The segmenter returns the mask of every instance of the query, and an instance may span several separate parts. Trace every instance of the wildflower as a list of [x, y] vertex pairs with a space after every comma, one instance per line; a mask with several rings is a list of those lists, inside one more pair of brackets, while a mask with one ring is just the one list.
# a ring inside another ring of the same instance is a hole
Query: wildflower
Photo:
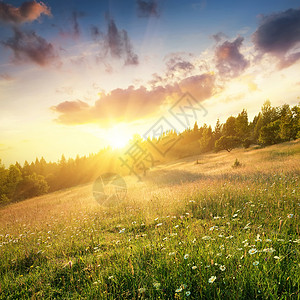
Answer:
[[171, 256], [175, 255], [175, 252], [171, 252], [170, 251], [169, 256]]
[[198, 267], [194, 265], [193, 267], [192, 265], [192, 270], [198, 269], [196, 268]]
[[271, 242], [273, 240], [269, 239], [264, 240], [267, 242]]
[[275, 259], [279, 260], [281, 258], [278, 256], [274, 256], [274, 260]]
[[253, 264], [255, 266], [257, 266], [259, 263], [259, 261], [254, 261]]
[[211, 276], [208, 281], [209, 283], [213, 283], [216, 279], [216, 276]]
[[225, 271], [226, 269], [225, 265], [220, 265], [220, 269], [221, 271]]
[[162, 223], [159, 223], [155, 226], [158, 227], [162, 225]]
[[205, 236], [201, 238], [204, 240], [210, 240], [212, 238], [209, 236]]
[[180, 293], [182, 291], [182, 287], [181, 287], [177, 289], [176, 288], [175, 293]]
[[138, 291], [141, 295], [143, 293], [147, 290], [144, 288], [139, 288]]
[[189, 258], [189, 254], [185, 254], [184, 257], [184, 259], [188, 259]]
[[161, 285], [160, 283], [156, 282], [154, 283], [153, 284], [153, 285], [156, 290], [160, 290], [159, 289]]
[[289, 218], [293, 218], [294, 215], [292, 214], [288, 214], [287, 217]]
[[271, 253], [275, 252], [275, 249], [271, 248], [266, 248], [262, 250], [264, 251], [262, 252]]
[[255, 254], [257, 251], [257, 249], [253, 248], [251, 248], [248, 252], [250, 255]]
[[232, 217], [234, 218], [238, 216], [238, 214], [234, 214]]
[[191, 292], [189, 291], [188, 290], [185, 294], [187, 297], [191, 295]]
[[120, 234], [125, 232], [125, 228], [124, 228], [119, 231]]

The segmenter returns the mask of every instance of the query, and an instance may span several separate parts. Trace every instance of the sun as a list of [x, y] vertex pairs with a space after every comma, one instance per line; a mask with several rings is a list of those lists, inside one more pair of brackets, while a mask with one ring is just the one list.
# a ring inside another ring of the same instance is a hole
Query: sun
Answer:
[[128, 132], [126, 132], [126, 130], [120, 126], [114, 126], [114, 127], [108, 130], [106, 138], [109, 144], [112, 148], [121, 148], [125, 147], [129, 140], [130, 140], [130, 136]]

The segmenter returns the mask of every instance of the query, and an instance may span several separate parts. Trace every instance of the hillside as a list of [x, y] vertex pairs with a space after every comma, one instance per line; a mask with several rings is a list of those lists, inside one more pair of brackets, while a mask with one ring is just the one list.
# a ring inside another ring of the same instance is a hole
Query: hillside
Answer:
[[[300, 281], [298, 274], [300, 266], [299, 251], [299, 222], [300, 200], [299, 184], [300, 166], [300, 140], [259, 149], [249, 148], [190, 157], [152, 168], [140, 182], [133, 176], [124, 177], [127, 187], [127, 194], [121, 204], [108, 207], [99, 205], [93, 196], [92, 183], [30, 199], [0, 209], [0, 299], [31, 298], [66, 298], [133, 299], [137, 298], [166, 299], [189, 297], [193, 299], [255, 299], [299, 297]], [[232, 167], [236, 159], [242, 164], [236, 168]]]

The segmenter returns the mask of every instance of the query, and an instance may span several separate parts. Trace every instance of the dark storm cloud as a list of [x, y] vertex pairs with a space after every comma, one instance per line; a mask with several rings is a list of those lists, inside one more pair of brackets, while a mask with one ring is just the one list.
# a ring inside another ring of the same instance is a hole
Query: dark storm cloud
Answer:
[[41, 14], [45, 14], [49, 16], [51, 16], [51, 12], [49, 7], [46, 6], [43, 2], [29, 1], [28, 2], [24, 2], [20, 7], [15, 7], [9, 4], [4, 3], [0, 1], [0, 21], [2, 21], [6, 23], [18, 24], [26, 22], [31, 22], [39, 18]]
[[56, 56], [55, 50], [52, 44], [47, 42], [46, 40], [38, 35], [33, 31], [24, 32], [17, 28], [14, 28], [14, 36], [5, 41], [1, 42], [4, 46], [12, 50], [14, 54], [14, 62], [18, 63], [27, 62], [31, 61], [41, 66], [44, 66], [52, 62], [57, 59], [57, 54]]
[[155, 16], [158, 17], [159, 15], [158, 10], [157, 1], [153, 0], [147, 0], [149, 1], [141, 0], [137, 0], [137, 10], [138, 16], [142, 18], [145, 17]]
[[69, 101], [63, 102], [56, 106], [51, 107], [52, 110], [59, 114], [57, 122], [70, 125], [74, 124], [97, 123], [107, 127], [110, 123], [127, 122], [131, 122], [149, 116], [158, 111], [160, 107], [167, 99], [175, 101], [184, 93], [188, 91], [198, 100], [201, 101], [208, 98], [213, 94], [215, 86], [215, 79], [213, 75], [209, 74], [201, 74], [203, 75], [192, 76], [171, 85], [162, 86], [160, 85], [147, 89], [143, 86], [136, 88], [130, 86], [125, 89], [118, 88], [112, 91], [108, 94], [105, 94], [91, 106], [84, 102], [80, 101]]
[[276, 13], [266, 17], [264, 17], [260, 25], [257, 30], [253, 35], [253, 41], [257, 49], [263, 54], [268, 53], [273, 55], [277, 57], [281, 60], [279, 66], [286, 67], [292, 64], [297, 61], [300, 57], [300, 52], [288, 54], [300, 41], [300, 9], [290, 9], [283, 12]]
[[241, 74], [249, 64], [249, 63], [240, 52], [240, 48], [243, 42], [243, 38], [238, 36], [233, 42], [225, 41], [224, 43], [217, 47], [215, 52], [216, 66], [218, 70], [220, 75], [226, 77], [235, 77]]

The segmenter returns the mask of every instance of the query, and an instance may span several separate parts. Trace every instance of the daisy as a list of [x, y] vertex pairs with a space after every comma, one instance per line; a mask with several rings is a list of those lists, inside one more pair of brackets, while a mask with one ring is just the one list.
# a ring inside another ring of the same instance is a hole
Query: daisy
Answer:
[[254, 261], [253, 264], [255, 266], [257, 266], [259, 263], [259, 261]]
[[184, 257], [184, 259], [188, 259], [189, 258], [189, 254], [185, 254]]
[[208, 281], [209, 283], [213, 283], [216, 279], [216, 276], [211, 276]]
[[255, 254], [257, 251], [257, 249], [253, 248], [251, 248], [248, 252], [250, 255]]
[[221, 265], [220, 268], [221, 271], [225, 271], [226, 269], [225, 265]]
[[289, 218], [293, 218], [294, 215], [292, 214], [288, 214], [287, 217]]

